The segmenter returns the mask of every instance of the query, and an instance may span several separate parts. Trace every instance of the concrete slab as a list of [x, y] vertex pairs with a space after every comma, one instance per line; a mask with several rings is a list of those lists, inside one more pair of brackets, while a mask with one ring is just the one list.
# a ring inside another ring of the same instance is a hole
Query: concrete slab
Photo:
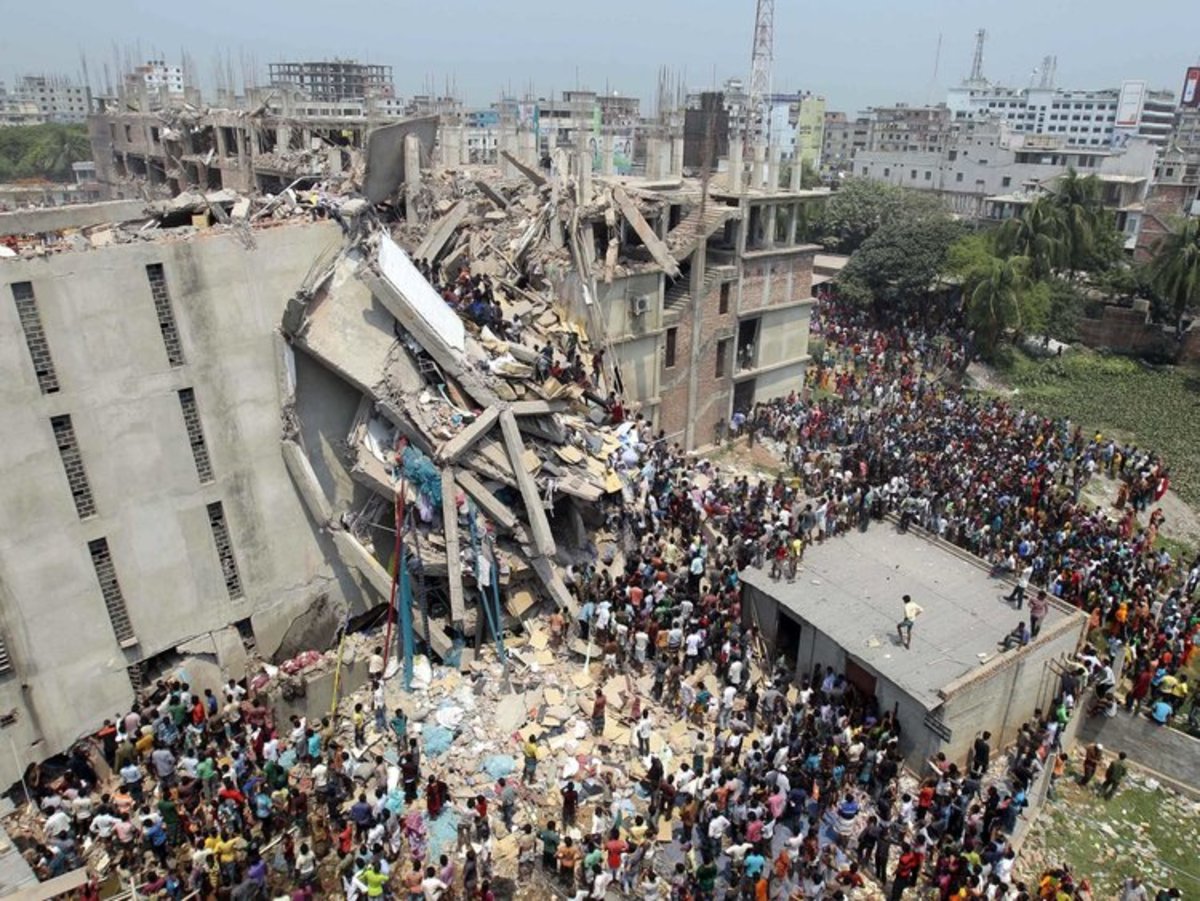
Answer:
[[[854, 531], [822, 544], [808, 547], [795, 583], [771, 579], [766, 569], [747, 568], [740, 577], [745, 584], [778, 601], [782, 607], [826, 635], [931, 710], [942, 704], [938, 691], [980, 668], [982, 661], [997, 656], [997, 644], [1027, 613], [1002, 600], [1010, 586], [990, 577], [985, 567], [913, 533], [899, 533], [892, 523], [875, 524], [865, 533]], [[902, 595], [907, 594], [924, 609], [913, 629], [911, 650], [897, 643], [896, 625], [902, 617]], [[1048, 631], [1070, 615], [1052, 604], [1043, 628]]]

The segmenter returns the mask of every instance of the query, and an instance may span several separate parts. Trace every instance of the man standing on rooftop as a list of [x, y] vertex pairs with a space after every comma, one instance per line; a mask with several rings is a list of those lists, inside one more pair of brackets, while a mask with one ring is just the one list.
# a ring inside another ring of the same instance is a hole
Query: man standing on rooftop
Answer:
[[905, 594], [903, 598], [903, 618], [897, 625], [897, 632], [900, 639], [906, 649], [910, 648], [913, 625], [917, 617], [923, 612], [923, 608], [912, 600], [910, 595]]

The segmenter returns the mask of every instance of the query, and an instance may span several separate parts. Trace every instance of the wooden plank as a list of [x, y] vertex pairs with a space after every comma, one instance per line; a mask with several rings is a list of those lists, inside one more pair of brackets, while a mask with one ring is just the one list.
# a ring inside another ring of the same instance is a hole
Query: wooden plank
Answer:
[[456, 435], [444, 443], [439, 452], [440, 459], [449, 463], [455, 462], [481, 437], [492, 428], [498, 418], [498, 411], [493, 407], [488, 407], [475, 420]]
[[665, 244], [657, 235], [622, 188], [618, 186], [613, 189], [613, 197], [622, 213], [646, 246], [655, 260], [663, 269], [665, 273], [673, 278], [679, 277], [680, 271], [676, 261]]
[[506, 407], [501, 411], [499, 420], [510, 462], [521, 493], [537, 554], [546, 557], [554, 557], [556, 546], [537, 485], [523, 463], [525, 449], [517, 420], [511, 409]]
[[453, 469], [447, 468], [442, 471], [441, 482], [443, 519], [452, 624], [461, 627], [465, 617], [465, 609], [458, 530], [457, 487]]
[[499, 527], [506, 531], [513, 531], [519, 523], [514, 513], [496, 498], [472, 473], [461, 470], [456, 470], [454, 476], [455, 480], [460, 487], [471, 496], [489, 518]]

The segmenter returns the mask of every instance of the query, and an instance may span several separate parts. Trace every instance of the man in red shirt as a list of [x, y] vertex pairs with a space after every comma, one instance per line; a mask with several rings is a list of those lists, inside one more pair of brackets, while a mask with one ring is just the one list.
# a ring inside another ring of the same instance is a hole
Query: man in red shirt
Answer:
[[905, 890], [916, 885], [919, 877], [924, 860], [924, 856], [919, 847], [915, 848], [905, 841], [901, 847], [901, 854], [898, 861], [889, 901], [901, 901]]
[[627, 849], [627, 843], [619, 837], [619, 832], [615, 827], [610, 831], [608, 840], [605, 844], [605, 848], [607, 855], [607, 862], [608, 868], [612, 871], [614, 878], [621, 865], [622, 855]]

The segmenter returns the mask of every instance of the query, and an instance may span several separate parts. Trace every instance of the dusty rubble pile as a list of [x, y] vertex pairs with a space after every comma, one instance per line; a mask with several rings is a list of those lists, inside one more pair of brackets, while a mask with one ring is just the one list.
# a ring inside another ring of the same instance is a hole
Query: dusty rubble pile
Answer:
[[[421, 573], [445, 585], [449, 601], [416, 624], [434, 654], [443, 659], [481, 622], [474, 599], [501, 595], [509, 618], [522, 619], [537, 613], [539, 597], [571, 613], [576, 605], [562, 578], [561, 567], [600, 554], [592, 535], [605, 524], [606, 504], [631, 499], [629, 475], [639, 469], [649, 430], [612, 413], [612, 397], [621, 393], [621, 381], [595, 297], [596, 279], [644, 267], [676, 266], [643, 217], [655, 209], [655, 197], [614, 184], [592, 194], [570, 179], [517, 166], [522, 177], [506, 181], [492, 168], [436, 171], [410, 187], [403, 219], [386, 204], [342, 203], [337, 212], [347, 237], [341, 251], [323, 261], [290, 303], [281, 327], [289, 348], [307, 353], [363, 392], [364, 398], [346, 441], [348, 475], [377, 494], [379, 503], [369, 510], [336, 511], [313, 478], [295, 391], [284, 400], [285, 457], [316, 519], [332, 532], [342, 557], [383, 594], [389, 592], [395, 505], [416, 505], [419, 513], [404, 543], [410, 562], [419, 555]], [[650, 239], [625, 253], [612, 238], [599, 275], [591, 275], [597, 242], [594, 225], [621, 217]], [[487, 318], [471, 314], [471, 289], [489, 290]], [[442, 296], [462, 284], [461, 298]]]

